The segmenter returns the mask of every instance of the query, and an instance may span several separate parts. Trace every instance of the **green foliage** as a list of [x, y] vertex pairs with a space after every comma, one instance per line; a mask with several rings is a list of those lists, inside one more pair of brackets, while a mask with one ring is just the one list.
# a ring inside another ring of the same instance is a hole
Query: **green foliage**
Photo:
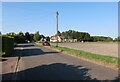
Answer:
[[8, 56], [12, 55], [14, 48], [14, 38], [6, 36], [2, 36], [2, 52], [5, 52], [5, 55]]
[[116, 40], [113, 41], [117, 42], [120, 42], [120, 36], [114, 39]]
[[[58, 36], [61, 36], [61, 32], [59, 30], [58, 32]], [[57, 34], [54, 35], [57, 36]]]
[[18, 32], [20, 33], [16, 34], [13, 32], [9, 32], [11, 33], [7, 33], [7, 34], [3, 36], [10, 37], [14, 38], [14, 42], [19, 43], [26, 43], [27, 42], [25, 36], [23, 32]]
[[[23, 32], [19, 32], [18, 34], [13, 33], [15, 32], [11, 32], [6, 34], [3, 36], [10, 37], [14, 38], [14, 42], [17, 43], [27, 43], [27, 41], [33, 42], [31, 41], [35, 40], [33, 41], [38, 41], [42, 38], [46, 38], [45, 37], [44, 35], [39, 35], [39, 32], [37, 32], [34, 34], [29, 34], [29, 32], [27, 32], [24, 34]], [[35, 36], [34, 37], [34, 35], [35, 35]]]
[[14, 35], [14, 41], [17, 43], [26, 43], [27, 42], [25, 36], [23, 32], [19, 32], [15, 37]]
[[15, 37], [17, 35], [13, 32], [9, 32], [11, 33], [7, 33], [6, 36]]
[[28, 41], [32, 42], [32, 38], [29, 33], [30, 32], [26, 32], [25, 35], [25, 39]]
[[92, 53], [83, 51], [81, 50], [77, 50], [64, 47], [57, 47], [52, 45], [51, 47], [50, 45], [51, 48], [58, 49], [58, 50], [66, 52], [70, 54], [80, 56], [85, 58], [92, 59], [103, 62], [104, 63], [108, 63], [109, 65], [109, 63], [117, 65], [118, 63], [118, 58], [116, 57], [108, 56], [97, 54]]
[[14, 41], [17, 43], [26, 43], [27, 42], [24, 36], [18, 36], [18, 35], [14, 37]]
[[94, 42], [101, 41], [107, 42], [112, 41], [114, 40], [110, 37], [100, 36], [93, 36], [91, 37]]
[[[72, 30], [67, 31], [60, 33], [67, 39], [77, 39], [79, 41], [89, 41], [94, 42], [101, 41], [110, 42], [108, 41], [112, 41], [114, 40], [110, 37], [100, 36], [90, 36], [90, 34], [86, 32], [80, 32]], [[116, 42], [117, 40], [120, 41], [120, 38], [116, 38]]]
[[33, 39], [34, 37], [34, 41], [39, 41], [41, 38], [39, 34], [39, 31], [35, 33]]
[[24, 36], [24, 33], [22, 32], [20, 32], [16, 35], [20, 36]]
[[46, 38], [47, 41], [50, 41], [50, 37], [48, 35]]
[[77, 39], [79, 41], [89, 41], [90, 39], [90, 34], [85, 32], [80, 32], [72, 30], [67, 31], [63, 32], [62, 31], [62, 35], [67, 39]]

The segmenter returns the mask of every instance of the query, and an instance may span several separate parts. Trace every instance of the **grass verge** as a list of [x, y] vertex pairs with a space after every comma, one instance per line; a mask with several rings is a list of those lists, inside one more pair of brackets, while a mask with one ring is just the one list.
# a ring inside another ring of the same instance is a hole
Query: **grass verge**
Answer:
[[[83, 58], [86, 58], [86, 59], [93, 60], [99, 63], [103, 63], [107, 65], [109, 64], [109, 65], [112, 65], [114, 67], [118, 68], [119, 65], [120, 65], [120, 58], [117, 58], [117, 57], [112, 57], [112, 56], [105, 56], [105, 55], [101, 55], [101, 54], [94, 54], [94, 53], [86, 52], [81, 50], [75, 50], [75, 49], [66, 48], [66, 47], [57, 47], [53, 45], [50, 46], [50, 48], [52, 48], [52, 49], [56, 49], [56, 50], [62, 51], [62, 52], [65, 52], [69, 54], [76, 55], [76, 56], [83, 57]], [[36, 43], [42, 45], [41, 43]], [[119, 61], [119, 62], [118, 62]], [[119, 63], [119, 64], [118, 64]]]

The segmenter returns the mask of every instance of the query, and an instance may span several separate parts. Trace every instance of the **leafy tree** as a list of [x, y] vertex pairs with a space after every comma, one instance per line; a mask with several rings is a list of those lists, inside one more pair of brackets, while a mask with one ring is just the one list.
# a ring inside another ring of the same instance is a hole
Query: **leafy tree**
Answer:
[[34, 41], [39, 41], [41, 38], [39, 34], [39, 31], [37, 31], [34, 35], [33, 39], [34, 37]]
[[62, 32], [62, 36], [64, 36], [64, 38], [68, 39], [68, 37], [66, 33], [64, 32]]
[[75, 31], [74, 30], [70, 30], [68, 31], [62, 32], [62, 35], [67, 39], [77, 39], [79, 41], [83, 41], [81, 40], [88, 41], [90, 40], [90, 34], [88, 33]]
[[24, 33], [22, 32], [20, 32], [16, 35], [20, 36], [24, 36]]
[[[61, 32], [59, 30], [58, 32], [58, 36], [61, 36]], [[57, 36], [57, 34], [54, 35]]]
[[42, 37], [40, 38], [45, 38], [45, 36], [43, 35], [39, 35]]
[[30, 36], [29, 32], [26, 32], [25, 34], [25, 38], [26, 40], [31, 42], [32, 41], [32, 37]]
[[30, 34], [31, 40], [31, 41], [35, 40], [32, 38], [34, 38], [34, 34]]
[[14, 38], [16, 43], [26, 43], [27, 41], [26, 40], [23, 32], [19, 32]]
[[50, 37], [48, 35], [46, 38], [47, 41], [50, 41]]
[[84, 41], [89, 41], [90, 39], [90, 34], [88, 33], [84, 33], [83, 37], [84, 35]]
[[120, 36], [116, 38], [115, 39], [114, 41], [120, 42]]
[[9, 32], [11, 33], [7, 33], [6, 36], [15, 37], [17, 35], [13, 32]]
[[110, 37], [100, 36], [92, 36], [94, 42], [101, 41], [110, 42], [108, 41], [112, 41], [114, 40]]

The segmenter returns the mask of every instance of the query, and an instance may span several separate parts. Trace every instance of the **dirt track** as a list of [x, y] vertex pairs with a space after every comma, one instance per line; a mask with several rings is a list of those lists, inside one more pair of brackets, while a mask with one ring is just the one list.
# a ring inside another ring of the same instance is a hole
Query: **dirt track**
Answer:
[[[104, 55], [106, 55], [118, 57], [118, 43], [108, 42], [87, 42], [83, 43], [79, 42], [80, 43], [60, 43], [57, 45], [62, 46], [74, 49], [81, 50], [93, 53]], [[53, 44], [55, 45], [55, 43], [50, 43]]]

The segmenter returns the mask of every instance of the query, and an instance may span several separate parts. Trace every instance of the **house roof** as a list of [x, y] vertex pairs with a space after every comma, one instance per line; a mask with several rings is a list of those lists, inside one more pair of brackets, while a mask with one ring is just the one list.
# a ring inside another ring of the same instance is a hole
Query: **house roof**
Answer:
[[[49, 39], [54, 40], [58, 39], [57, 38], [56, 36], [53, 36]], [[59, 38], [64, 39], [64, 36], [58, 36]]]

